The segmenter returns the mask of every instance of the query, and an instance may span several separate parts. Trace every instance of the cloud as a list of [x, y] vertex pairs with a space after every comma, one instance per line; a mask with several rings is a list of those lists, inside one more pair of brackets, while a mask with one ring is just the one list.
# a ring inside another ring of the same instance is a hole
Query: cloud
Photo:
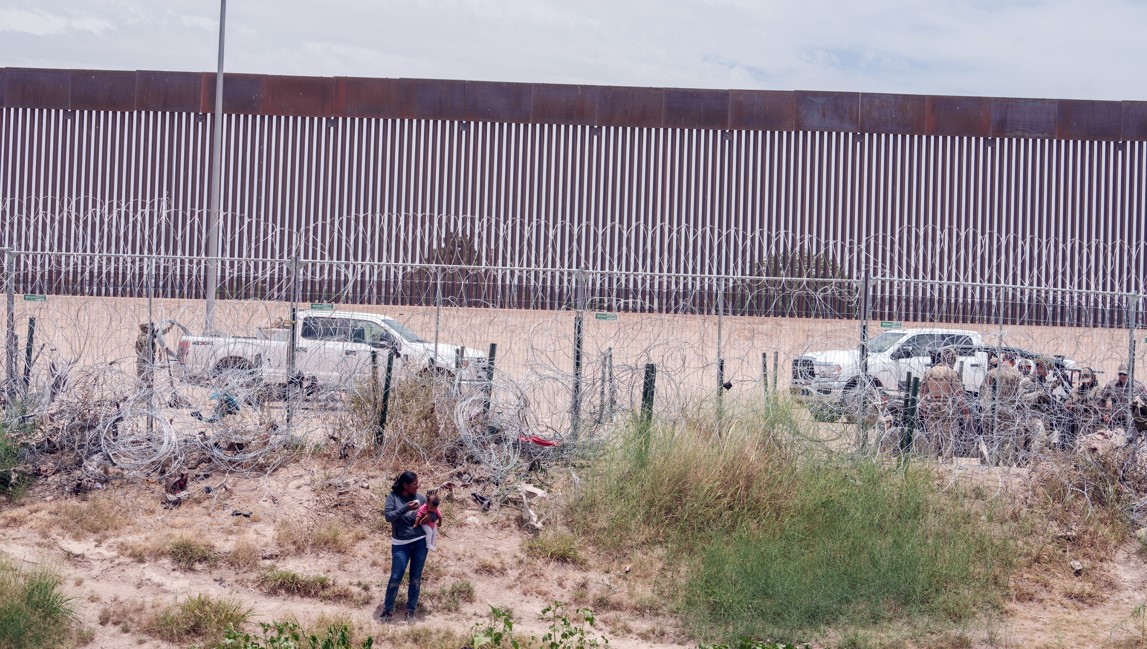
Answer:
[[[646, 86], [791, 89], [1117, 99], [1147, 99], [1147, 86], [1138, 83], [1140, 62], [1147, 59], [1147, 41], [1138, 32], [1147, 21], [1147, 2], [1132, 0], [938, 0], [872, 0], [862, 3], [821, 0], [578, 0], [393, 0], [389, 2], [329, 0], [321, 5], [300, 0], [245, 0], [228, 4], [226, 70], [240, 72], [305, 75], [417, 77]], [[5, 65], [49, 64], [53, 66], [195, 70], [214, 70], [219, 3], [200, 0], [40, 0], [0, 12], [0, 29], [22, 36], [3, 43]]]
[[112, 24], [105, 20], [91, 16], [69, 16], [45, 11], [8, 8], [0, 8], [0, 32], [11, 32], [29, 34], [35, 36], [57, 36], [76, 31], [98, 33], [112, 29]]

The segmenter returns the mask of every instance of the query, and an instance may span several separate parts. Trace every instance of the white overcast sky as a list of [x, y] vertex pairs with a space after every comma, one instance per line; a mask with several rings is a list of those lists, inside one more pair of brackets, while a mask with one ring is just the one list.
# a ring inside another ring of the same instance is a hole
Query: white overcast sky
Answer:
[[[226, 71], [235, 72], [327, 76], [403, 77], [675, 87], [826, 90], [1095, 99], [1147, 99], [1147, 0], [249, 0], [228, 0]], [[0, 66], [104, 69], [214, 71], [216, 55], [219, 0], [0, 0]]]

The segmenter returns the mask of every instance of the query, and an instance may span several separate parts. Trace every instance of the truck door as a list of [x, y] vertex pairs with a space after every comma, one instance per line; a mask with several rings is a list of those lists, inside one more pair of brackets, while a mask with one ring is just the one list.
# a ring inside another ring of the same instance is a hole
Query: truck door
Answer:
[[350, 340], [350, 330], [345, 319], [320, 316], [307, 316], [302, 320], [299, 338], [299, 345], [296, 352], [296, 365], [299, 371], [308, 377], [312, 376], [322, 383], [337, 383], [339, 379], [339, 368], [343, 361], [344, 351]]
[[900, 380], [904, 380], [909, 373], [915, 378], [922, 378], [924, 373], [931, 365], [931, 350], [940, 348], [939, 336], [935, 334], [916, 334], [903, 341], [897, 349], [892, 354], [893, 361], [897, 363], [897, 373]]

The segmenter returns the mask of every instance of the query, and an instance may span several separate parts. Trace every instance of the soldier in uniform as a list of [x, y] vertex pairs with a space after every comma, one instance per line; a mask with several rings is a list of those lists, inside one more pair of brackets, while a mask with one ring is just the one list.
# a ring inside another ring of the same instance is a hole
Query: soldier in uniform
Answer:
[[955, 349], [947, 347], [940, 351], [939, 361], [925, 372], [920, 389], [920, 406], [930, 453], [950, 460], [961, 428], [961, 419], [967, 415], [967, 406], [964, 400], [964, 391], [961, 378], [954, 368], [956, 357]]
[[154, 373], [159, 347], [159, 337], [168, 333], [174, 325], [170, 324], [160, 331], [154, 322], [139, 324], [140, 332], [135, 342], [136, 362], [136, 373], [144, 388], [149, 389], [154, 388]]
[[986, 374], [980, 389], [982, 423], [988, 455], [985, 459], [994, 464], [1000, 461], [1012, 462], [1016, 460], [1016, 440], [1020, 423], [1019, 408], [1020, 383], [1022, 376], [1006, 359], [1002, 362], [992, 354], [988, 362], [993, 366]]
[[[1113, 428], [1126, 426], [1125, 419], [1129, 406], [1138, 432], [1147, 431], [1147, 389], [1139, 380], [1129, 381], [1127, 364], [1121, 364], [1118, 369], [1117, 378], [1104, 386], [1099, 395], [1099, 402], [1104, 414], [1104, 423]], [[1134, 437], [1134, 431], [1127, 431], [1128, 437]]]
[[1022, 438], [1017, 445], [1017, 450], [1026, 451], [1029, 457], [1039, 456], [1058, 431], [1054, 421], [1055, 412], [1058, 404], [1052, 394], [1058, 386], [1057, 380], [1049, 376], [1049, 369], [1055, 364], [1050, 358], [1040, 357], [1034, 360], [1033, 370], [1030, 375], [1024, 376], [1020, 384], [1020, 402], [1023, 413]]
[[1073, 447], [1077, 438], [1093, 433], [1102, 424], [1103, 416], [1099, 398], [1100, 390], [1095, 372], [1092, 368], [1083, 368], [1080, 373], [1079, 383], [1073, 388], [1065, 403], [1065, 407], [1070, 417], [1068, 424], [1059, 440], [1061, 448], [1068, 449]]

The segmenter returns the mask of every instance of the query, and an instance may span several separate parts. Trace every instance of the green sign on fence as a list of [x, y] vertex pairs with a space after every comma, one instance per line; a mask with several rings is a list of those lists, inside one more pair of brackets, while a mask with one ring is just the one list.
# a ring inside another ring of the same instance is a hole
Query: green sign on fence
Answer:
[[46, 295], [40, 294], [24, 294], [23, 298], [25, 302], [46, 302]]
[[884, 329], [897, 329], [902, 327], [902, 322], [898, 321], [880, 321], [880, 327]]
[[595, 313], [595, 319], [602, 321], [614, 321], [618, 320], [618, 315], [615, 313], [600, 313]]
[[334, 311], [334, 304], [316, 303], [311, 303], [311, 310], [318, 311]]

